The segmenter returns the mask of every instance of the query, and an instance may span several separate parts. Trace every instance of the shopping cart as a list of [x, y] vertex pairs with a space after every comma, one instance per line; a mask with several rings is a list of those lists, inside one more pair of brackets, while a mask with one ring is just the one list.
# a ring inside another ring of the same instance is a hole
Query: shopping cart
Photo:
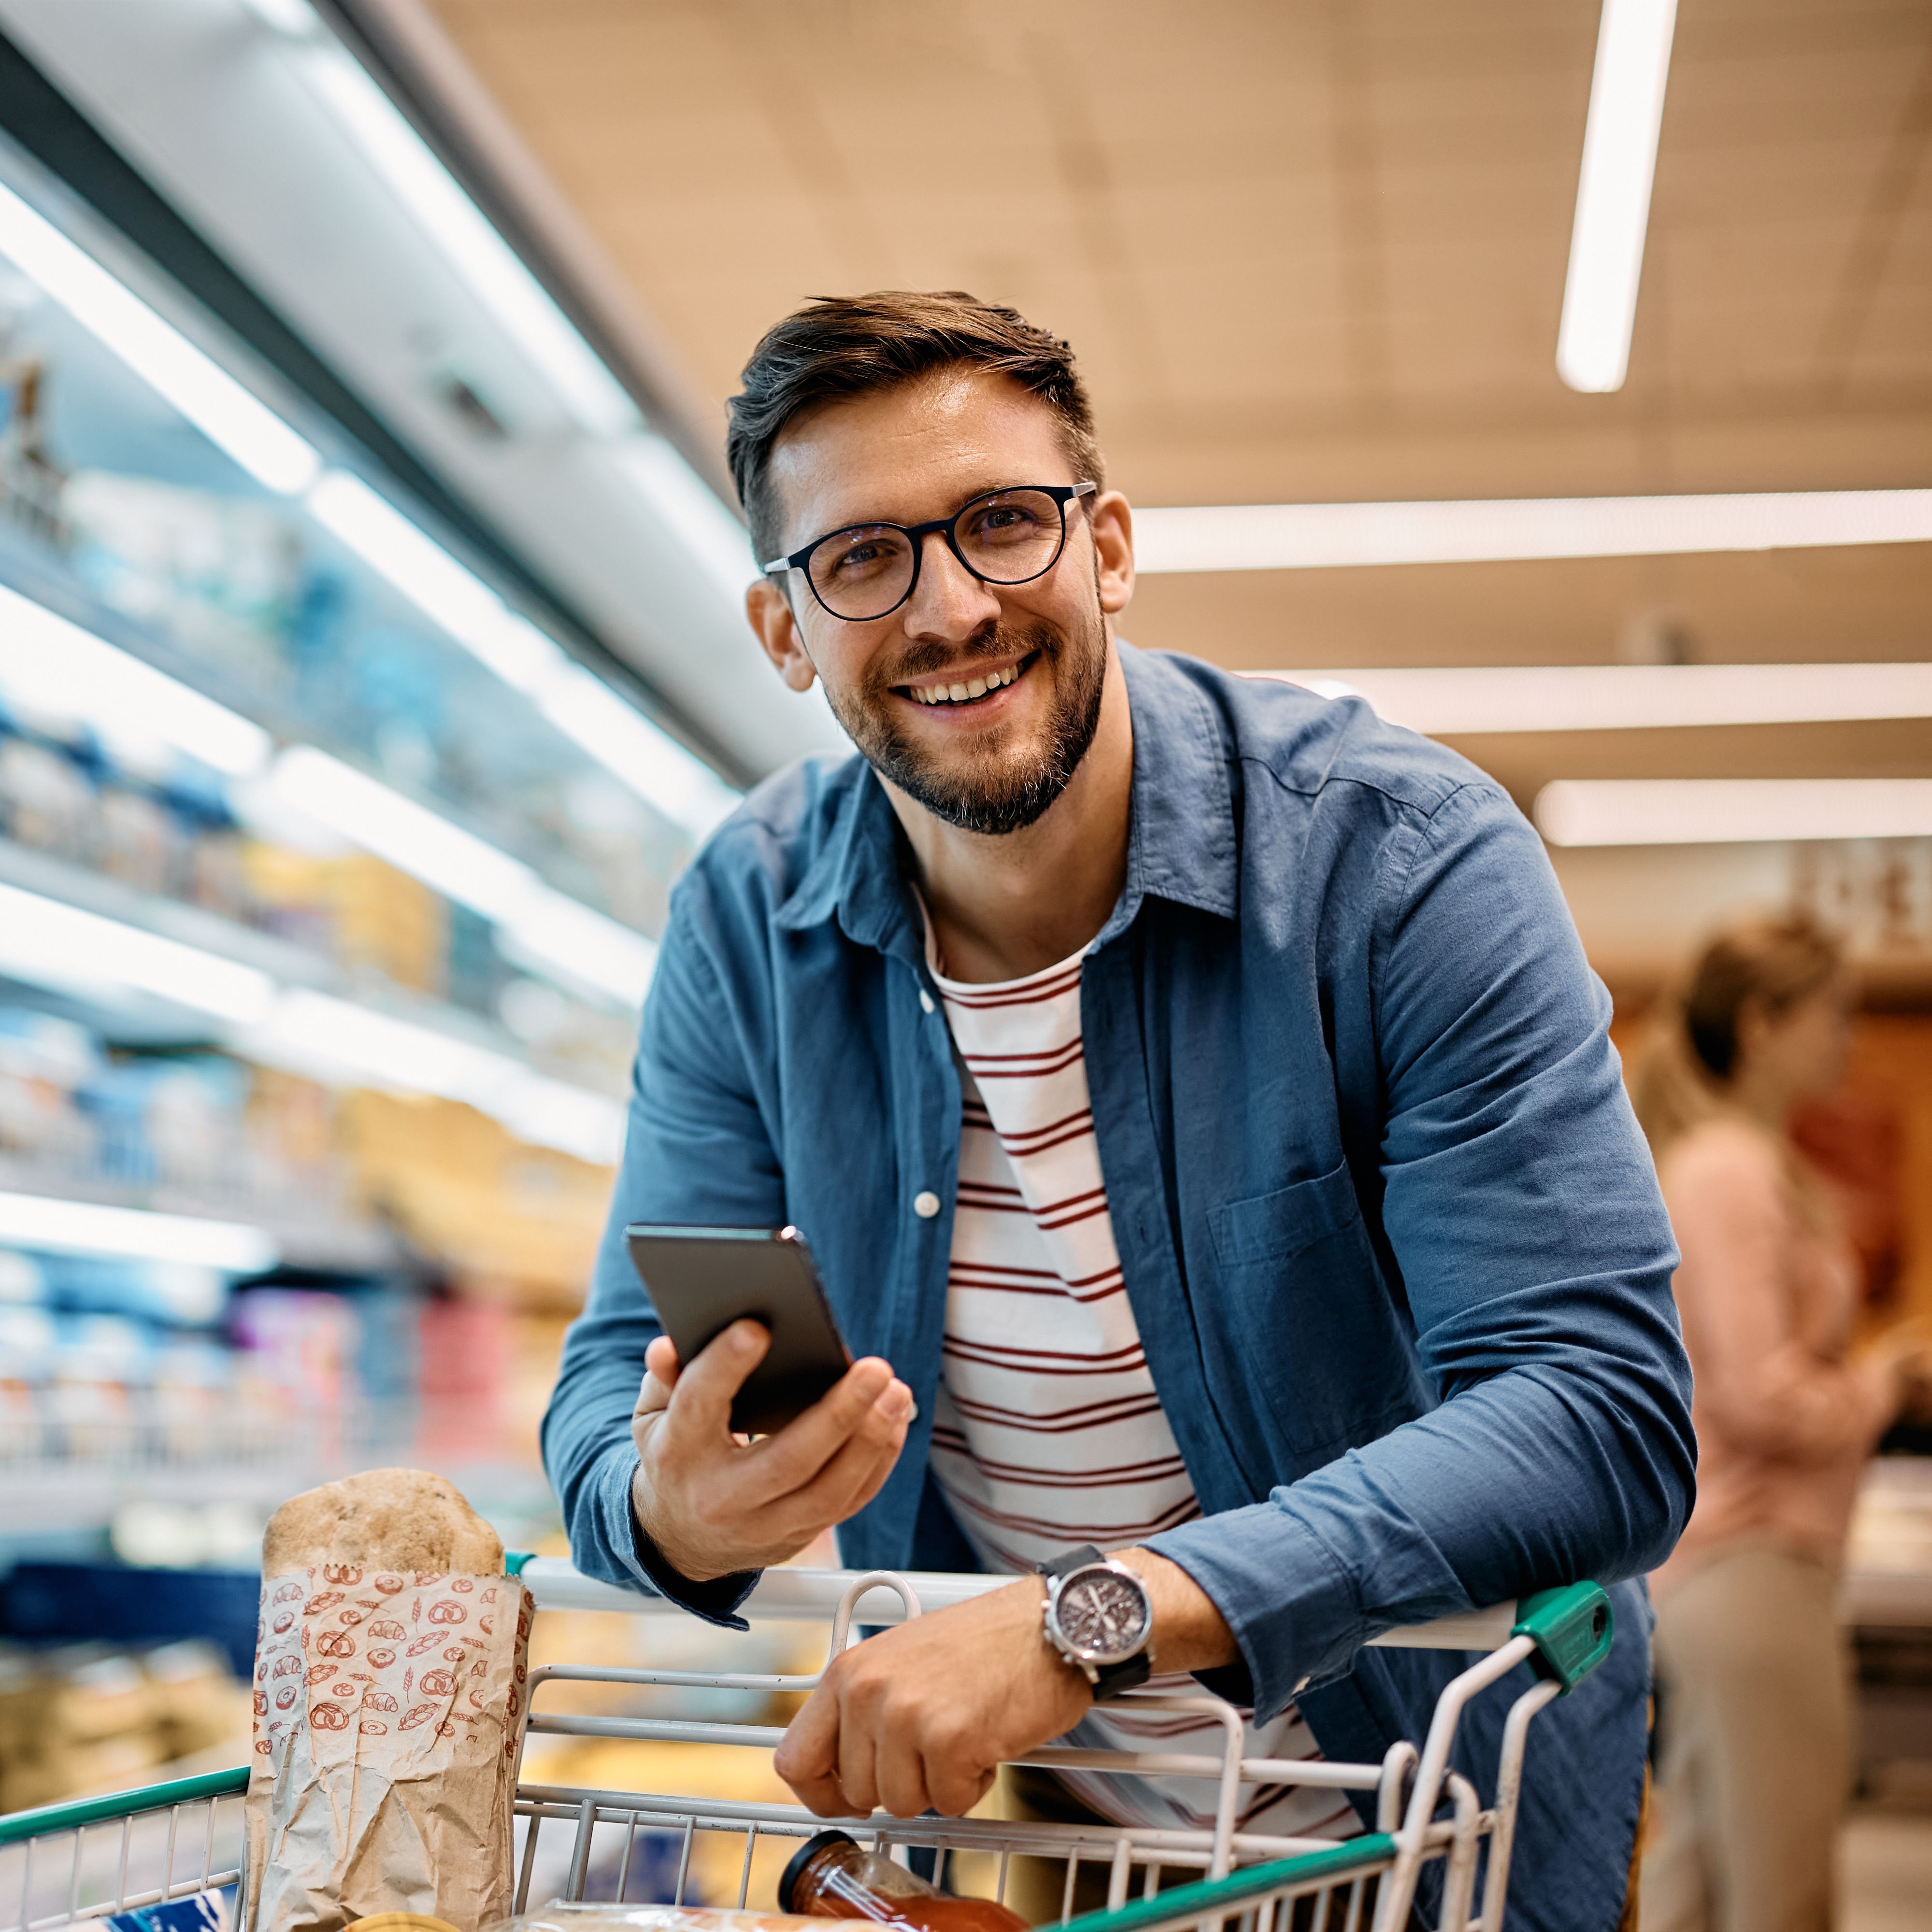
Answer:
[[[1191, 1830], [987, 1818], [847, 1820], [844, 1828], [904, 1864], [922, 1852], [963, 1886], [1004, 1899], [1014, 1859], [1046, 1861], [1061, 1874], [1059, 1918], [1083, 1932], [1152, 1932], [1236, 1919], [1247, 1932], [1390, 1932], [1405, 1925], [1425, 1867], [1441, 1864], [1438, 1932], [1501, 1932], [1528, 1727], [1537, 1712], [1581, 1681], [1609, 1651], [1612, 1610], [1602, 1590], [1587, 1582], [1491, 1610], [1384, 1635], [1378, 1645], [1486, 1652], [1444, 1688], [1423, 1744], [1396, 1744], [1378, 1765], [1244, 1758], [1244, 1727], [1233, 1707], [1209, 1695], [1129, 1692], [1132, 1707], [1218, 1724], [1224, 1742], [1219, 1756], [1044, 1748], [1021, 1762], [1031, 1767], [1206, 1778], [1218, 1792], [1212, 1826]], [[0, 1819], [0, 1932], [34, 1932], [232, 1885], [237, 1888], [230, 1924], [252, 1932], [238, 1868], [245, 1768]], [[518, 1776], [515, 1908], [630, 1899], [646, 1862], [662, 1868], [645, 1896], [686, 1904], [700, 1850], [729, 1844], [737, 1894], [705, 1903], [746, 1905], [760, 1848], [813, 1836], [828, 1824], [795, 1804], [544, 1784]], [[810, 1690], [817, 1676], [559, 1665], [531, 1671], [524, 1735], [773, 1749], [782, 1728], [684, 1714], [579, 1714], [540, 1709], [545, 1685], [575, 1682], [674, 1692], [771, 1694]], [[855, 1640], [858, 1627], [886, 1624], [968, 1598], [1009, 1580], [978, 1576], [782, 1569], [768, 1572], [742, 1610], [752, 1620], [830, 1623], [829, 1656]], [[1337, 1843], [1239, 1831], [1236, 1802], [1242, 1784], [1309, 1785], [1375, 1794], [1375, 1829]], [[1534, 1679], [1516, 1694], [1504, 1726], [1492, 1804], [1449, 1764], [1457, 1728], [1469, 1700], [1526, 1664]], [[583, 1576], [561, 1560], [511, 1556], [539, 1609], [664, 1613], [666, 1606]], [[1106, 1873], [1106, 1909], [1074, 1917], [1083, 1870]]]

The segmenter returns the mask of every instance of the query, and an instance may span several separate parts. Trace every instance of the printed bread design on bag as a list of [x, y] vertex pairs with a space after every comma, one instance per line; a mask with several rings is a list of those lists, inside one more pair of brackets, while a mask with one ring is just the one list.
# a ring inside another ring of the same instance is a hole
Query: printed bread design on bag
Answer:
[[530, 1604], [522, 1583], [502, 1574], [501, 1543], [446, 1480], [428, 1472], [391, 1469], [349, 1478], [296, 1497], [276, 1514], [266, 1537], [254, 1690], [254, 1756], [247, 1801], [249, 1889], [259, 1932], [336, 1932], [357, 1918], [383, 1912], [417, 1912], [470, 1931], [509, 1912], [514, 1768], [527, 1700]]
[[[264, 1586], [271, 1612], [264, 1617], [256, 1670], [254, 1753], [260, 1758], [275, 1756], [279, 1741], [298, 1727], [379, 1738], [393, 1728], [415, 1731], [433, 1723], [435, 1737], [473, 1739], [477, 1755], [514, 1754], [526, 1681], [529, 1610], [522, 1586], [508, 1578], [383, 1577], [391, 1588], [379, 1598], [336, 1587], [344, 1579], [310, 1570]], [[502, 1616], [491, 1615], [506, 1591], [512, 1598]], [[496, 1633], [506, 1622], [512, 1633], [505, 1643]]]

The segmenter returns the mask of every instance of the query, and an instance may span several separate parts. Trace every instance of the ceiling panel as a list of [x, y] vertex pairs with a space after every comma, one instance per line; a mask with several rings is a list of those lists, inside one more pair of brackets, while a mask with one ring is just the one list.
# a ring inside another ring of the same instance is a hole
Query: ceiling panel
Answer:
[[[1013, 302], [1074, 340], [1093, 388], [1113, 478], [1146, 503], [1932, 484], [1932, 0], [1681, 0], [1630, 380], [1618, 395], [1576, 397], [1558, 382], [1552, 360], [1597, 19], [1597, 0], [1238, 0], [1183, 9], [1149, 0], [1074, 0], [1051, 10], [931, 10], [852, 0], [428, 0], [442, 24], [690, 363], [718, 414], [761, 330], [808, 295], [887, 286], [962, 286]], [[1932, 652], [1932, 556], [1912, 550], [1148, 580], [1129, 632], [1237, 662], [1516, 662], [1608, 658], [1633, 614], [1666, 605], [1699, 652], [1731, 658]]]

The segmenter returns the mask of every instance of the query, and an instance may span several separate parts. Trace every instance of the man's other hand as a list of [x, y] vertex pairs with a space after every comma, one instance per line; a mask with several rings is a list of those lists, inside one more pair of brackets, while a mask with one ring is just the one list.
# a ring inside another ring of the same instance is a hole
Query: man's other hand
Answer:
[[934, 1810], [947, 1816], [963, 1815], [991, 1787], [998, 1766], [1067, 1732], [1089, 1708], [1092, 1694], [1084, 1677], [1051, 1649], [1042, 1634], [1043, 1583], [1031, 1577], [968, 1602], [927, 1614], [856, 1645], [834, 1660], [782, 1740], [774, 1760], [777, 1772], [813, 1811], [822, 1816], [865, 1816], [878, 1805], [902, 1818]]
[[774, 1435], [749, 1441], [731, 1431], [732, 1401], [771, 1345], [768, 1330], [748, 1318], [732, 1324], [684, 1367], [673, 1344], [662, 1335], [651, 1344], [631, 1428], [641, 1462], [632, 1486], [632, 1506], [640, 1527], [669, 1565], [696, 1583], [783, 1562], [860, 1510], [882, 1486], [902, 1448], [914, 1408], [910, 1390], [879, 1358], [862, 1358], [817, 1402]]

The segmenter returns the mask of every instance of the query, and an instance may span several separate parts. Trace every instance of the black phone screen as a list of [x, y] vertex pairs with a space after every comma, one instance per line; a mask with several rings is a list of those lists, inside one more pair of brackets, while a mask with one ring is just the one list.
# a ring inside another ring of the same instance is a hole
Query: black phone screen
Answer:
[[632, 1224], [624, 1230], [629, 1255], [663, 1328], [687, 1365], [734, 1321], [750, 1318], [768, 1328], [772, 1346], [735, 1399], [731, 1421], [734, 1431], [754, 1435], [774, 1433], [819, 1399], [843, 1376], [852, 1360], [825, 1297], [804, 1238], [795, 1228], [765, 1229]]

